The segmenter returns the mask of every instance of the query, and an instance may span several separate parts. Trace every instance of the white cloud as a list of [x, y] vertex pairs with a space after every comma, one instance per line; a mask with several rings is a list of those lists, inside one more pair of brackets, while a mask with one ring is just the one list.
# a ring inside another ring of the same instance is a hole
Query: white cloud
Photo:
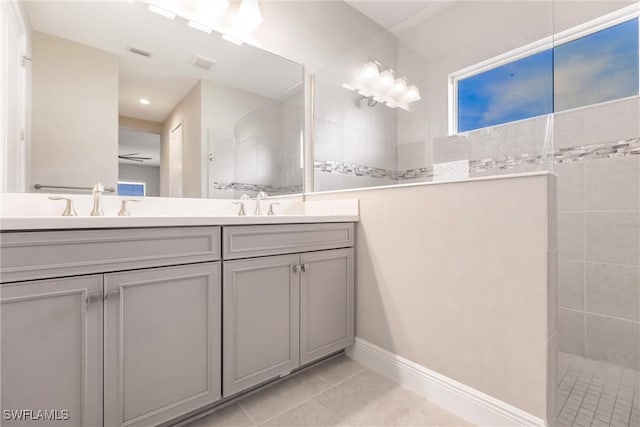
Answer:
[[637, 78], [637, 71], [621, 65], [625, 62], [611, 50], [596, 56], [591, 56], [584, 54], [575, 54], [561, 61], [556, 61], [554, 87], [556, 112], [568, 109], [601, 102], [631, 95], [632, 89], [636, 87], [633, 80]]
[[549, 75], [543, 72], [541, 73], [533, 73], [525, 78], [514, 81], [495, 83], [487, 87], [487, 95], [490, 100], [489, 109], [483, 114], [482, 119], [487, 123], [494, 123], [496, 120], [514, 113], [527, 113], [531, 115], [537, 115], [549, 101], [551, 88]]

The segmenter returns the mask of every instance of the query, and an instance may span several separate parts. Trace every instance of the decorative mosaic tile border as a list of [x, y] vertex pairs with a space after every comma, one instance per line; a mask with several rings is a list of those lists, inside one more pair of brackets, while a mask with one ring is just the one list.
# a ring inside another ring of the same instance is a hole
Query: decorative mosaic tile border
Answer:
[[430, 168], [420, 168], [398, 171], [343, 162], [317, 159], [314, 162], [314, 170], [334, 174], [338, 174], [392, 180], [408, 180], [426, 178], [433, 178], [433, 170]]
[[335, 174], [358, 176], [364, 176], [374, 178], [393, 180], [397, 180], [398, 173], [394, 170], [372, 167], [361, 165], [343, 162], [328, 160], [314, 159], [314, 170]]
[[[596, 159], [622, 157], [634, 155], [640, 155], [640, 138], [634, 138], [606, 143], [557, 149], [550, 155], [543, 155], [539, 153], [530, 154], [526, 153], [519, 156], [509, 156], [501, 158], [490, 158], [469, 161], [469, 173], [484, 173], [494, 170], [512, 170], [522, 168], [539, 167], [550, 163], [551, 158], [555, 164]], [[434, 170], [430, 168], [420, 168], [398, 171], [336, 161], [315, 159], [314, 164], [314, 170], [334, 174], [349, 175], [400, 181], [405, 180], [425, 179], [430, 181], [434, 176]]]
[[398, 180], [428, 179], [433, 178], [434, 172], [432, 168], [418, 168], [414, 169], [410, 169], [398, 171]]
[[557, 149], [549, 156], [544, 156], [540, 153], [532, 154], [526, 154], [516, 157], [510, 156], [498, 159], [494, 158], [478, 160], [472, 160], [470, 163], [470, 172], [475, 173], [493, 170], [513, 169], [550, 164], [550, 156], [553, 162], [557, 164], [581, 161], [599, 159], [625, 157], [633, 155], [640, 155], [640, 138], [633, 138], [624, 140], [610, 142], [583, 146], [577, 146]]
[[513, 169], [541, 165], [549, 162], [540, 154], [524, 154], [517, 157], [513, 156], [509, 156], [502, 158], [493, 158], [478, 160], [473, 160], [469, 162], [469, 168], [470, 172], [486, 172], [490, 170], [500, 169], [498, 170]]
[[279, 187], [268, 185], [251, 184], [234, 182], [226, 183], [214, 182], [214, 190], [232, 190], [248, 192], [256, 192], [263, 191], [269, 194], [291, 194], [302, 193], [302, 185], [281, 186]]
[[553, 155], [555, 163], [564, 163], [587, 160], [609, 158], [624, 157], [634, 155], [640, 155], [640, 137], [606, 143], [572, 147], [555, 150]]

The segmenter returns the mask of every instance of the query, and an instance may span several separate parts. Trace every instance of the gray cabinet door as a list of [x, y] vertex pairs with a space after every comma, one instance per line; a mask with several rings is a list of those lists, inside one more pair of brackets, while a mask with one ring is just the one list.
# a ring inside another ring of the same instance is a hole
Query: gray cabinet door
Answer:
[[354, 283], [353, 248], [300, 254], [300, 261], [303, 266], [303, 271], [300, 277], [300, 361], [302, 365], [351, 345], [354, 338]]
[[104, 414], [105, 426], [145, 426], [157, 424], [216, 401], [220, 398], [220, 353], [221, 307], [220, 262], [208, 263], [109, 274], [105, 275], [105, 399]]
[[[0, 312], [1, 386], [3, 426], [57, 425], [62, 426], [102, 426], [102, 329], [103, 310], [102, 301], [103, 279], [101, 275], [79, 277], [16, 283], [1, 287]], [[5, 410], [35, 410], [22, 421], [7, 420]], [[51, 417], [64, 419], [60, 421], [45, 420]], [[58, 412], [38, 413], [37, 410]], [[40, 416], [46, 417], [35, 420], [31, 418]]]
[[299, 275], [296, 271], [299, 259], [299, 255], [286, 255], [224, 262], [223, 309], [223, 395], [226, 397], [286, 373], [299, 366]]

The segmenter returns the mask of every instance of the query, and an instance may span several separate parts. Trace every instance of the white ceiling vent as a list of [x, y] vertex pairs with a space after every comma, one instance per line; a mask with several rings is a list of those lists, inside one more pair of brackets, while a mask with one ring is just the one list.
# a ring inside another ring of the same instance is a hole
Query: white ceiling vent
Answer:
[[195, 55], [195, 56], [191, 63], [193, 65], [196, 67], [201, 68], [206, 70], [210, 70], [216, 63], [216, 61], [210, 59], [204, 56], [200, 55]]
[[142, 56], [147, 57], [151, 57], [152, 55], [150, 52], [140, 49], [133, 47], [128, 47], [128, 50], [133, 53]]

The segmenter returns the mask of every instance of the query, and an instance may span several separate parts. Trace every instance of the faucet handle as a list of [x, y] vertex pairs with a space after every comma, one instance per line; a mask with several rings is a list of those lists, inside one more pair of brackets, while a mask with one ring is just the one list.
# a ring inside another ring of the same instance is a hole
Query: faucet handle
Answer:
[[246, 214], [243, 201], [235, 201], [231, 203], [234, 204], [240, 205], [240, 210], [239, 208], [238, 216], [245, 216]]
[[240, 198], [240, 200], [250, 200], [250, 198], [248, 194], [247, 193], [243, 193]]
[[120, 211], [119, 210], [118, 216], [130, 216], [130, 212], [127, 209], [127, 202], [140, 202], [140, 200], [138, 199], [126, 199], [122, 200]]
[[280, 205], [280, 203], [278, 202], [272, 202], [271, 204], [270, 202], [268, 213], [267, 211], [267, 215], [274, 215], [273, 205]]
[[256, 216], [260, 216], [262, 215], [260, 207], [260, 201], [268, 198], [268, 194], [263, 191], [259, 191], [261, 192], [258, 192], [255, 199], [256, 203], [254, 215]]
[[58, 200], [66, 200], [66, 206], [62, 214], [62, 216], [77, 216], [77, 212], [76, 212], [73, 204], [73, 200], [70, 198], [55, 196], [49, 196], [48, 199], [57, 201]]

